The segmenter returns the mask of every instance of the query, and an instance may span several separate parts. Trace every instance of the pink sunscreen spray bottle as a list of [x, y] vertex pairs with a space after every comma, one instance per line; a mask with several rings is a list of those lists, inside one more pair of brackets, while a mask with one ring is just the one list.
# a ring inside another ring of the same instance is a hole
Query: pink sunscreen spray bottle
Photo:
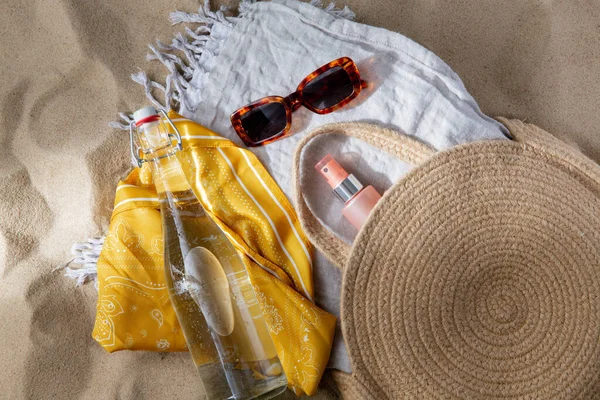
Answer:
[[371, 185], [364, 187], [353, 174], [348, 174], [328, 153], [315, 167], [326, 180], [333, 190], [334, 194], [345, 204], [342, 214], [358, 231], [366, 221], [371, 211], [382, 196]]

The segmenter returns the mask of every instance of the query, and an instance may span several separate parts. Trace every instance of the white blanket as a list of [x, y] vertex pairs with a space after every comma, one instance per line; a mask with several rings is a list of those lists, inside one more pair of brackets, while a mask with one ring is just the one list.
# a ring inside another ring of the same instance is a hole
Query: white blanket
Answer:
[[[264, 96], [291, 94], [305, 76], [325, 63], [342, 56], [349, 56], [357, 63], [362, 77], [370, 86], [350, 105], [332, 114], [321, 116], [302, 108], [293, 114], [293, 136], [253, 150], [288, 196], [292, 198], [291, 163], [297, 142], [312, 129], [327, 123], [345, 121], [360, 121], [380, 124], [414, 136], [440, 150], [458, 144], [476, 140], [504, 138], [505, 127], [483, 114], [457, 75], [437, 56], [418, 44], [400, 34], [350, 21], [352, 14], [349, 10], [323, 9], [293, 0], [275, 0], [271, 2], [243, 2], [240, 18], [225, 18], [222, 13], [200, 8], [199, 14], [173, 13], [172, 22], [198, 22], [207, 24], [186, 36], [178, 36], [172, 45], [156, 49], [152, 57], [161, 59], [171, 70], [166, 89], [166, 103], [174, 99], [180, 101], [180, 113], [242, 145], [229, 122], [229, 115], [239, 107]], [[381, 151], [353, 139], [330, 136], [313, 141], [305, 153], [301, 182], [309, 206], [321, 221], [349, 243], [356, 232], [340, 215], [342, 205], [335, 199], [328, 186], [313, 170], [315, 162], [327, 153], [332, 154], [365, 184], [373, 184], [381, 193], [411, 168]], [[318, 253], [314, 265], [317, 304], [339, 316], [340, 271]], [[340, 334], [337, 338], [329, 366], [346, 371], [351, 371]], [[146, 86], [148, 93], [153, 84], [141, 73], [133, 78]], [[185, 49], [187, 62], [170, 56], [178, 49]], [[196, 35], [209, 32], [208, 36]]]

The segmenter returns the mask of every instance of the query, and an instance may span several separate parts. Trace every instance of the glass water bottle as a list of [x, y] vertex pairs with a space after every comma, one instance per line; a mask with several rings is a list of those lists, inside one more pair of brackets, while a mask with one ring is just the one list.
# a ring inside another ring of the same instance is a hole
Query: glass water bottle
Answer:
[[209, 399], [269, 399], [284, 391], [287, 381], [270, 335], [257, 298], [242, 260], [224, 233], [205, 211], [188, 182], [176, 155], [181, 148], [181, 138], [176, 128], [165, 113], [160, 112], [173, 129], [171, 135], [155, 108], [147, 107], [136, 111], [131, 128], [132, 157], [137, 165], [147, 161], [151, 166], [153, 178], [159, 196], [164, 232], [164, 256], [165, 274], [171, 301], [183, 331], [189, 349]]

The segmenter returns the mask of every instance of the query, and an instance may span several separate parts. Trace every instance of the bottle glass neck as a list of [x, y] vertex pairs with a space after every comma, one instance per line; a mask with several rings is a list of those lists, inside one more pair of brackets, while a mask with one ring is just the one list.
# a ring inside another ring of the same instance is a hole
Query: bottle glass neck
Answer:
[[138, 141], [144, 154], [146, 160], [150, 160], [154, 158], [163, 157], [175, 152], [177, 148], [173, 146], [169, 132], [164, 122], [158, 119], [146, 122], [136, 127], [136, 133]]
[[189, 185], [178, 160], [176, 154], [179, 149], [173, 145], [167, 129], [164, 123], [160, 120], [142, 123], [136, 130], [139, 142], [146, 161], [150, 164], [154, 182], [159, 193], [170, 192], [179, 192], [186, 191], [191, 189]]
[[153, 180], [159, 195], [166, 193], [178, 193], [191, 191], [191, 186], [190, 186], [175, 152], [159, 157], [152, 158], [148, 160], [151, 168]]

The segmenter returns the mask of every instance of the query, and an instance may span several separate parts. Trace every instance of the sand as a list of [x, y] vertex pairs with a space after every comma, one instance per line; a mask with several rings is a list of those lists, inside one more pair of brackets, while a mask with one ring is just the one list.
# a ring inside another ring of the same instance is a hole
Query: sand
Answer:
[[[197, 6], [195, 1], [162, 2], [157, 0], [105, 1], [98, 2], [67, 0], [10, 0], [0, 3], [1, 89], [0, 170], [0, 393], [0, 398], [199, 398], [201, 390], [188, 355], [122, 352], [108, 355], [90, 337], [94, 318], [96, 295], [94, 287], [77, 288], [53, 268], [68, 259], [70, 244], [103, 232], [108, 226], [116, 181], [130, 169], [126, 134], [106, 126], [122, 110], [132, 110], [146, 102], [139, 86], [130, 81], [129, 75], [141, 68], [159, 76], [163, 66], [145, 62], [146, 45], [158, 38], [168, 42], [174, 30], [167, 17], [174, 8], [192, 12]], [[460, 1], [346, 0], [360, 21], [403, 33], [437, 53], [457, 71], [487, 114], [522, 118], [537, 125], [576, 145], [595, 160], [600, 162], [600, 62], [600, 1], [579, 2], [495, 1], [464, 0]], [[337, 394], [326, 377], [319, 398], [334, 398]]]

